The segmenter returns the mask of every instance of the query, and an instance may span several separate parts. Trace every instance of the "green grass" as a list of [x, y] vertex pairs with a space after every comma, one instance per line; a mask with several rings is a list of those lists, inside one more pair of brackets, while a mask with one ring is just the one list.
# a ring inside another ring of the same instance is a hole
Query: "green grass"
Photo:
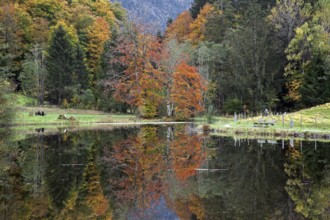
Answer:
[[[321, 105], [308, 109], [284, 115], [284, 125], [282, 119], [282, 115], [273, 115], [266, 117], [256, 117], [245, 119], [240, 119], [235, 123], [233, 117], [228, 118], [222, 117], [214, 117], [214, 123], [209, 124], [210, 128], [218, 132], [239, 133], [264, 134], [272, 134], [285, 133], [289, 134], [300, 133], [311, 133], [330, 134], [330, 103], [326, 103], [328, 104]], [[270, 126], [267, 128], [255, 127], [253, 126], [254, 122], [259, 122], [257, 121], [261, 118], [267, 121], [275, 121], [275, 126]], [[200, 118], [199, 119], [201, 125], [205, 124], [207, 123]], [[291, 119], [294, 123], [294, 125], [291, 129], [290, 124]]]
[[[235, 123], [233, 117], [213, 117], [213, 124], [207, 124], [206, 118], [195, 118], [195, 122], [201, 126], [206, 124], [209, 125], [211, 129], [218, 133], [229, 135], [245, 134], [254, 135], [268, 135], [272, 136], [282, 134], [293, 135], [297, 133], [324, 134], [330, 134], [330, 103], [317, 106], [308, 109], [284, 115], [284, 125], [282, 121], [282, 115], [273, 115], [262, 118], [267, 121], [271, 120], [275, 122], [275, 126], [271, 126], [267, 128], [254, 128], [253, 123], [258, 121], [261, 117], [256, 117], [245, 119], [240, 119]], [[13, 122], [13, 125], [18, 126], [30, 126], [34, 127], [43, 126], [66, 126], [70, 125], [75, 126], [91, 126], [92, 124], [107, 123], [125, 123], [148, 122], [161, 122], [161, 119], [153, 119], [149, 120], [143, 119], [139, 119], [136, 115], [120, 114], [111, 114], [99, 111], [91, 110], [65, 109], [46, 107], [25, 107], [32, 105], [36, 102], [36, 100], [23, 95], [15, 94], [15, 100], [17, 100], [17, 111], [16, 116]], [[58, 120], [58, 116], [65, 114], [68, 118], [73, 116], [76, 120], [72, 121], [66, 120]], [[34, 115], [33, 113], [39, 110], [43, 110], [47, 115], [43, 117]], [[294, 123], [294, 127], [290, 128], [290, 123], [291, 119]]]
[[[128, 123], [136, 120], [136, 116], [134, 115], [115, 114], [111, 114], [99, 111], [87, 110], [68, 109], [50, 108], [24, 107], [20, 107], [17, 112], [12, 125], [54, 125], [73, 124], [77, 124], [108, 123]], [[67, 118], [73, 117], [76, 119], [72, 121], [66, 120], [58, 120], [59, 115], [66, 115]], [[35, 116], [34, 113], [39, 110], [43, 111], [47, 114], [44, 116]]]

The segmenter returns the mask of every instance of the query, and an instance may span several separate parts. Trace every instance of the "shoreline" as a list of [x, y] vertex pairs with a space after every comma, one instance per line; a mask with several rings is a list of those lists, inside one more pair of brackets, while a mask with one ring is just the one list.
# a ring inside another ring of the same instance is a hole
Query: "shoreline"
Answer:
[[[285, 139], [294, 139], [315, 140], [330, 140], [330, 131], [319, 131], [307, 130], [303, 131], [293, 130], [283, 130], [275, 129], [271, 130], [263, 129], [257, 130], [253, 128], [228, 128], [224, 129], [211, 129], [207, 132], [211, 135], [220, 136], [243, 137], [247, 138], [250, 137], [254, 137], [251, 139], [260, 138]], [[200, 131], [206, 133], [201, 128]]]
[[[212, 128], [212, 124], [204, 124], [196, 122], [184, 122], [152, 121], [142, 121], [140, 122], [75, 122], [55, 123], [17, 124], [0, 128], [0, 130], [10, 130], [15, 133], [24, 134], [38, 134], [43, 129], [43, 134], [63, 132], [61, 130], [69, 131], [102, 129], [112, 129], [118, 127], [130, 127], [148, 125], [173, 125], [192, 124], [190, 123], [196, 124], [195, 131], [202, 134], [214, 136], [225, 136], [237, 138], [259, 139], [257, 138], [266, 139], [284, 139], [317, 140], [325, 141], [330, 140], [330, 130], [317, 130], [300, 128], [298, 129], [260, 128], [250, 127], [231, 127], [225, 126], [214, 128]], [[206, 125], [209, 129], [202, 128]]]
[[140, 122], [91, 122], [93, 121], [89, 122], [83, 121], [85, 122], [73, 121], [69, 121], [56, 123], [58, 122], [50, 123], [23, 123], [21, 124], [17, 123], [4, 126], [0, 127], [1, 128], [12, 128], [23, 127], [28, 126], [26, 127], [33, 126], [65, 126], [65, 125], [69, 126], [78, 125], [84, 125], [82, 126], [89, 125], [137, 125], [149, 125], [147, 124], [153, 125], [172, 124], [184, 124], [193, 123], [191, 122], [180, 122], [172, 121], [174, 122], [168, 121], [163, 121], [165, 122], [159, 121], [143, 121], [143, 120]]

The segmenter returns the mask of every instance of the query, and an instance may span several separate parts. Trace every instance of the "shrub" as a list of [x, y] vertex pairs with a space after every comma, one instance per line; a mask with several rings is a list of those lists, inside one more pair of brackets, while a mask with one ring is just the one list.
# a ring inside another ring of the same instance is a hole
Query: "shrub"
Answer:
[[69, 104], [66, 98], [64, 98], [62, 102], [62, 108], [66, 108], [64, 109], [69, 108]]
[[141, 117], [146, 118], [155, 118], [157, 115], [157, 107], [155, 103], [154, 103], [150, 100], [144, 100], [143, 105], [139, 107], [139, 112], [140, 110]]
[[224, 104], [223, 111], [230, 114], [234, 114], [236, 111], [237, 113], [242, 111], [242, 106], [243, 106], [240, 100], [236, 98], [234, 99], [232, 99], [228, 101]]
[[89, 109], [93, 109], [95, 106], [95, 97], [93, 91], [90, 89], [88, 89], [83, 92], [83, 93], [80, 97], [81, 103], [81, 107], [84, 108]]

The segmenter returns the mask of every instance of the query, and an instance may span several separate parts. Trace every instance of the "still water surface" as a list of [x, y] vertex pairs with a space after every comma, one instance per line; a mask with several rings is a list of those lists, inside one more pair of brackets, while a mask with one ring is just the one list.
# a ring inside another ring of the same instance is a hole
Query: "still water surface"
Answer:
[[47, 135], [42, 133], [34, 134], [23, 140], [13, 143], [2, 138], [0, 152], [0, 219], [167, 219], [330, 219], [330, 143], [323, 142], [288, 140], [269, 140], [237, 139], [197, 134], [188, 126], [151, 126], [75, 131]]

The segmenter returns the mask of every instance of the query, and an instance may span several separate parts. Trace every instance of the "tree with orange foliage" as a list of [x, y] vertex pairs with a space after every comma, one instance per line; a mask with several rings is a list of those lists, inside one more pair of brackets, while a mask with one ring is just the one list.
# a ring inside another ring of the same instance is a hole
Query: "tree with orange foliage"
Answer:
[[183, 62], [178, 65], [174, 74], [173, 75], [173, 86], [171, 95], [171, 99], [175, 106], [174, 110], [175, 112], [175, 118], [180, 119], [178, 120], [183, 120], [195, 115], [197, 112], [201, 112], [203, 109], [203, 91], [206, 89], [204, 80], [200, 74], [197, 71], [196, 67], [191, 66], [184, 62]]
[[190, 33], [189, 27], [193, 21], [189, 11], [185, 11], [179, 15], [176, 20], [173, 21], [173, 23], [171, 23], [167, 29], [166, 34], [166, 38], [171, 39], [176, 39], [179, 43], [183, 43], [186, 39], [187, 40]]
[[208, 4], [205, 4], [197, 18], [190, 24], [189, 28], [190, 32], [189, 39], [194, 45], [196, 45], [200, 42], [204, 40], [205, 29], [205, 25], [207, 21], [208, 18], [215, 9], [213, 6], [207, 3]]
[[191, 117], [195, 113], [203, 110], [203, 92], [205, 89], [205, 83], [203, 77], [198, 73], [196, 68], [187, 64], [190, 60], [189, 51], [189, 45], [185, 44], [179, 44], [176, 40], [172, 39], [165, 44], [163, 48], [160, 60], [159, 69], [161, 70], [159, 79], [160, 79], [165, 91], [164, 103], [166, 104], [167, 116], [172, 118], [175, 114], [176, 119], [182, 120]]
[[137, 26], [130, 22], [122, 31], [118, 40], [118, 46], [114, 49], [117, 56], [112, 60], [112, 64], [124, 66], [124, 71], [117, 73], [113, 73], [112, 79], [107, 80], [115, 87], [114, 96], [116, 100], [128, 103], [130, 105], [138, 108], [141, 116], [149, 118], [157, 116], [157, 108], [161, 100], [160, 93], [162, 88], [158, 78], [159, 72], [156, 65], [158, 62], [160, 55], [160, 44], [157, 38], [151, 34], [143, 26]]
[[189, 60], [189, 55], [185, 52], [186, 50], [185, 44], [180, 44], [174, 39], [171, 40], [167, 41], [163, 47], [161, 53], [160, 63], [159, 65], [161, 70], [160, 79], [165, 90], [165, 94], [164, 101], [166, 105], [167, 110], [166, 108], [167, 115], [168, 117], [172, 117], [174, 112], [174, 104], [172, 100], [171, 99], [171, 95], [174, 81], [173, 80], [173, 75], [176, 70], [176, 68], [181, 62], [185, 62]]

